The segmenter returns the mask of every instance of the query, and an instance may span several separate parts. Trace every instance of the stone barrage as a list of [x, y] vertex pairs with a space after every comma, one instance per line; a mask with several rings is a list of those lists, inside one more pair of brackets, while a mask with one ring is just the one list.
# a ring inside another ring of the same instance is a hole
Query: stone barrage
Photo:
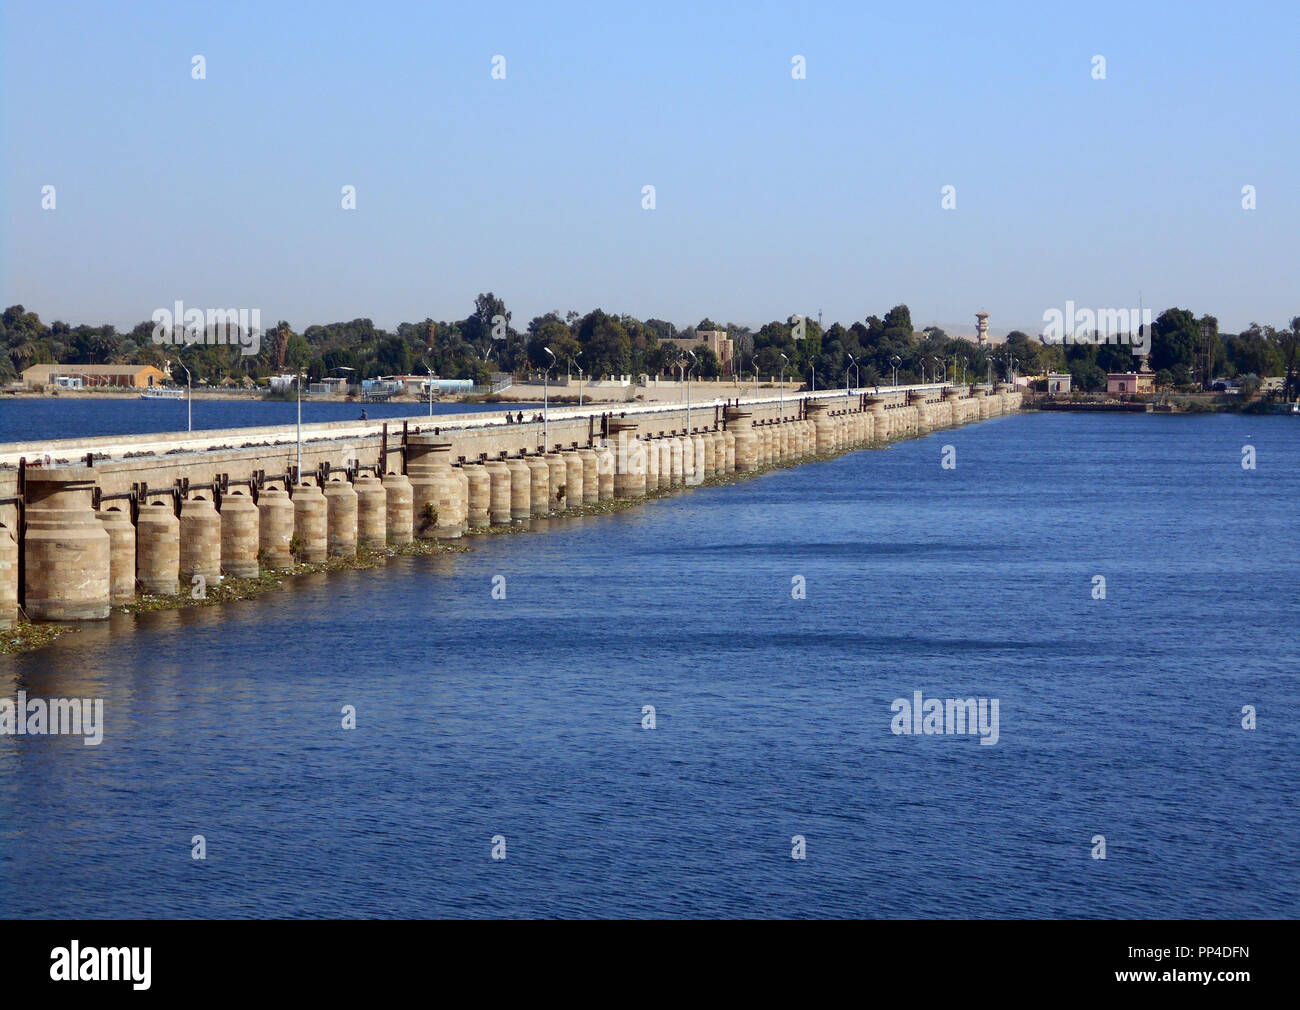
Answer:
[[559, 417], [550, 423], [555, 439], [549, 451], [540, 450], [541, 430], [532, 424], [498, 428], [462, 422], [443, 428], [403, 420], [401, 443], [365, 438], [312, 439], [300, 448], [304, 477], [289, 486], [294, 467], [269, 441], [219, 455], [225, 469], [203, 468], [204, 452], [169, 453], [93, 454], [95, 465], [29, 466], [10, 487], [21, 487], [25, 534], [0, 521], [0, 628], [26, 616], [47, 621], [103, 619], [111, 606], [132, 603], [137, 594], [182, 595], [201, 579], [255, 578], [263, 571], [291, 570], [297, 562], [320, 563], [419, 539], [447, 540], [516, 523], [530, 529], [546, 529], [545, 517], [617, 500], [628, 501], [735, 473], [841, 452], [1013, 412], [1021, 406], [1022, 393], [1014, 387], [945, 387], [936, 385], [867, 395], [825, 392], [813, 397], [710, 403], [691, 409], [629, 407], [624, 413]]

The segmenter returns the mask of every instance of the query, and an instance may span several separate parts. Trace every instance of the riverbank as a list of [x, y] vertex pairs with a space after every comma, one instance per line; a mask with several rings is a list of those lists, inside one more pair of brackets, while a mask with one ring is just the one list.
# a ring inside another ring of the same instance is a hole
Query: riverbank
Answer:
[[1100, 396], [1049, 397], [1041, 394], [1024, 398], [1022, 409], [1045, 411], [1071, 412], [1160, 413], [1185, 414], [1228, 413], [1263, 414], [1278, 412], [1274, 402], [1261, 398], [1249, 399], [1223, 394], [1193, 394], [1177, 395], [1162, 399], [1153, 397], [1122, 400]]

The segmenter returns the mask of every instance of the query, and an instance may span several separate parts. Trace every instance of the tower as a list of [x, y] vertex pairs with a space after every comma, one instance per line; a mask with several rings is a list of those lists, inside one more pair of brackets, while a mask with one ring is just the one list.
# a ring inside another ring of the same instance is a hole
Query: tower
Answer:
[[980, 311], [976, 313], [977, 325], [977, 343], [979, 347], [986, 347], [988, 344], [988, 321], [989, 313]]

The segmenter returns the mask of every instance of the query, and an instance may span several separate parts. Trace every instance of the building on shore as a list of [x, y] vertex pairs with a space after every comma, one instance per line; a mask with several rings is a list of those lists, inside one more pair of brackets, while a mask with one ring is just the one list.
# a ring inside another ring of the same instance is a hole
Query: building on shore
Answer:
[[694, 349], [702, 343], [717, 356], [722, 373], [731, 372], [731, 364], [734, 357], [734, 342], [724, 330], [698, 330], [693, 338], [662, 338], [659, 343], [673, 345], [683, 352]]
[[1154, 385], [1154, 373], [1148, 372], [1129, 372], [1125, 373], [1107, 373], [1107, 394], [1112, 395], [1153, 394], [1155, 390]]
[[112, 365], [63, 364], [37, 364], [23, 370], [22, 379], [25, 387], [61, 386], [66, 388], [121, 387], [141, 389], [164, 384], [169, 378], [164, 372], [154, 366], [126, 364]]
[[1047, 392], [1052, 395], [1059, 394], [1069, 394], [1072, 390], [1072, 376], [1068, 373], [1048, 373], [1047, 378]]

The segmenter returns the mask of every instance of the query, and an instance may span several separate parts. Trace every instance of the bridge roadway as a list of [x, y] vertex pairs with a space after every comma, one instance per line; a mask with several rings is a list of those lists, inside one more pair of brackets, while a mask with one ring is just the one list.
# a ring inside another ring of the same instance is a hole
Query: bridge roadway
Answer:
[[[215, 429], [193, 432], [173, 432], [0, 443], [0, 466], [18, 466], [20, 459], [81, 462], [88, 453], [118, 461], [126, 455], [196, 453], [253, 443], [294, 444], [297, 440], [297, 425], [265, 426]], [[513, 414], [521, 410], [529, 417], [537, 412], [536, 406], [504, 404], [500, 413], [492, 411], [462, 414], [421, 414], [373, 420], [304, 423], [301, 427], [303, 442], [318, 440], [351, 440], [380, 436], [385, 422], [391, 431], [405, 421], [413, 425], [433, 425], [448, 431], [507, 427], [502, 419], [507, 407]], [[822, 390], [781, 396], [738, 397], [740, 405], [770, 405], [802, 399], [832, 401], [866, 393], [892, 399], [913, 391], [939, 394], [951, 384], [931, 383], [926, 384]], [[652, 403], [607, 403], [549, 408], [548, 415], [552, 422], [612, 414], [634, 416], [684, 410], [686, 401], [660, 401]], [[690, 403], [691, 409], [705, 411], [737, 401], [716, 397]]]

